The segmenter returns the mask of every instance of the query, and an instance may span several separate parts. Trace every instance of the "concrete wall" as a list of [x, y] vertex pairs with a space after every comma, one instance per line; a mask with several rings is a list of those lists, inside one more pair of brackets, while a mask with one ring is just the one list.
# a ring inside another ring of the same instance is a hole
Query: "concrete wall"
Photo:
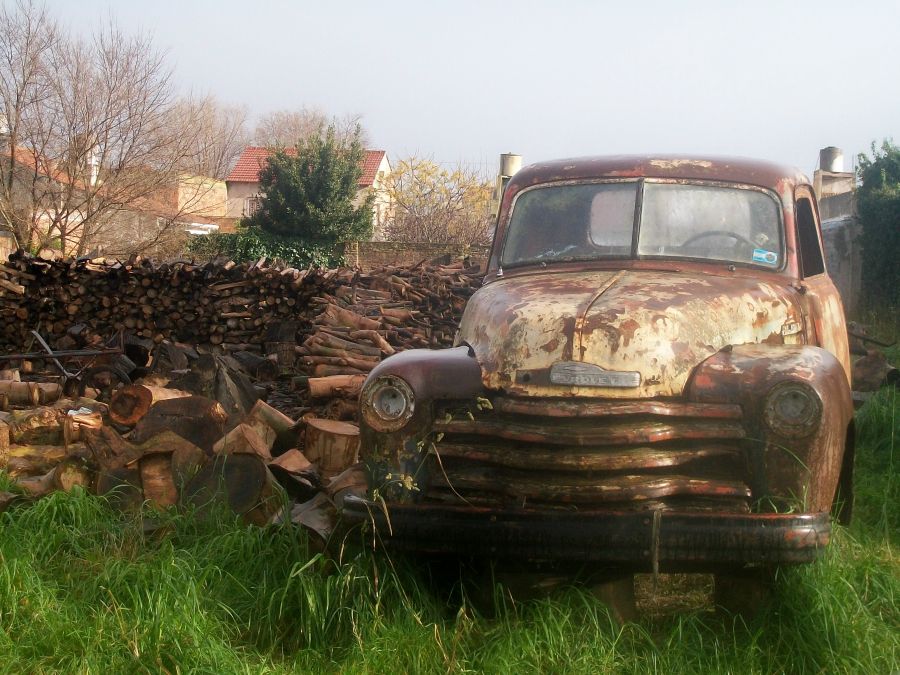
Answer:
[[855, 192], [844, 192], [820, 198], [818, 202], [822, 228], [827, 270], [841, 294], [846, 315], [854, 315], [859, 304], [861, 289], [861, 274], [862, 264], [859, 237], [862, 230], [856, 215]]
[[241, 218], [248, 215], [245, 210], [246, 200], [257, 195], [259, 191], [259, 183], [231, 182], [227, 182], [227, 196], [226, 217], [233, 218]]
[[181, 176], [178, 183], [177, 196], [177, 212], [213, 218], [226, 216], [227, 200], [227, 189], [224, 181], [202, 176]]
[[861, 274], [862, 264], [859, 237], [861, 227], [856, 218], [852, 216], [844, 216], [822, 222], [822, 231], [828, 272], [840, 292], [847, 316], [854, 316], [859, 303], [861, 290]]
[[467, 256], [472, 264], [479, 264], [484, 270], [489, 254], [490, 246], [474, 246], [468, 247], [449, 244], [392, 242], [352, 242], [345, 245], [345, 264], [366, 270], [385, 265], [409, 265], [444, 257], [451, 263]]

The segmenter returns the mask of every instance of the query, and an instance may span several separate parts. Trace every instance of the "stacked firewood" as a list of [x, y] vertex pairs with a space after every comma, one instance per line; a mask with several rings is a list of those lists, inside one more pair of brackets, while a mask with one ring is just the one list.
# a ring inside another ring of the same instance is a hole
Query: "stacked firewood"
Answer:
[[306, 387], [312, 399], [329, 401], [325, 414], [336, 419], [354, 419], [358, 395], [366, 376], [383, 358], [409, 348], [438, 348], [450, 346], [465, 302], [478, 286], [479, 277], [475, 271], [467, 269], [461, 264], [439, 267], [383, 268], [364, 275], [355, 275], [350, 284], [339, 284], [333, 293], [314, 298], [313, 302], [320, 307], [308, 335], [296, 349], [304, 375], [294, 381], [301, 387]]
[[[147, 503], [156, 508], [185, 507], [202, 511], [217, 503], [242, 515], [247, 522], [260, 525], [291, 518], [325, 537], [334, 508], [332, 497], [343, 490], [365, 488], [358, 469], [347, 471], [357, 460], [359, 437], [357, 426], [338, 421], [311, 417], [295, 421], [259, 398], [261, 391], [231, 357], [203, 353], [191, 355], [188, 369], [151, 368], [139, 382], [116, 389], [107, 403], [96, 400], [97, 390], [79, 399], [57, 397], [48, 402], [25, 402], [0, 413], [0, 468], [16, 483], [16, 492], [0, 492], [0, 511], [16, 501], [40, 498], [51, 492], [79, 487], [107, 496], [114, 505], [129, 509]], [[150, 358], [172, 364], [171, 349], [156, 348]], [[8, 368], [6, 375], [18, 374]]]
[[[0, 353], [21, 351], [31, 343], [30, 330], [37, 329], [56, 349], [67, 345], [67, 335], [73, 326], [84, 326], [86, 334], [106, 338], [121, 330], [133, 336], [158, 343], [168, 339], [195, 345], [215, 345], [229, 352], [267, 353], [267, 345], [287, 339], [272, 340], [272, 327], [291, 321], [299, 330], [288, 339], [307, 338], [316, 326], [348, 327], [330, 318], [319, 319], [319, 314], [338, 306], [372, 320], [354, 328], [358, 331], [388, 331], [395, 347], [449, 345], [466, 299], [478, 285], [478, 272], [458, 266], [434, 266], [388, 267], [364, 274], [348, 269], [295, 269], [263, 260], [241, 264], [223, 260], [204, 263], [180, 260], [157, 263], [136, 257], [125, 262], [92, 261], [30, 256], [19, 252], [0, 268]], [[358, 336], [351, 338], [372, 345], [372, 341]], [[331, 356], [320, 351], [303, 356]], [[335, 366], [323, 361], [312, 365]]]

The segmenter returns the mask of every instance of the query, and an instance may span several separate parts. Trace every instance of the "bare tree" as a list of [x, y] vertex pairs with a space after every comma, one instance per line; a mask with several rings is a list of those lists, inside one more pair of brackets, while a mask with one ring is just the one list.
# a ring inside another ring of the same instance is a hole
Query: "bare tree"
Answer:
[[198, 103], [182, 102], [175, 96], [171, 71], [148, 37], [126, 35], [113, 23], [106, 25], [90, 40], [75, 39], [61, 30], [42, 9], [25, 0], [20, 0], [12, 9], [0, 11], [0, 45], [4, 45], [0, 67], [0, 111], [9, 121], [3, 138], [0, 174], [4, 187], [0, 199], [0, 225], [15, 232], [20, 244], [35, 248], [52, 246], [81, 255], [99, 243], [122, 242], [136, 245], [124, 225], [136, 214], [153, 223], [151, 244], [176, 224], [189, 205], [177, 203], [178, 176], [204, 166], [219, 169], [226, 153], [213, 151], [216, 141], [202, 138], [209, 126], [185, 123], [185, 111], [203, 109]]
[[[48, 169], [40, 148], [19, 147], [23, 140], [39, 134], [39, 125], [31, 112], [46, 104], [52, 93], [52, 84], [47, 65], [48, 54], [58, 45], [59, 28], [43, 8], [37, 8], [30, 2], [19, 0], [15, 5], [0, 7], [0, 117], [0, 140], [3, 152], [0, 162], [0, 227], [13, 232], [21, 243], [31, 242], [31, 232], [27, 222], [30, 218], [30, 205], [23, 203], [28, 190], [27, 182], [33, 175]], [[33, 165], [34, 171], [30, 171], [29, 164]]]
[[[315, 135], [323, 138], [329, 126], [334, 126], [338, 140], [345, 141], [356, 137], [358, 127], [362, 130], [361, 115], [348, 115], [338, 118], [329, 116], [318, 107], [304, 107], [298, 110], [279, 110], [262, 115], [257, 122], [254, 140], [256, 145], [267, 147], [290, 147]], [[364, 147], [369, 143], [364, 128], [360, 137]]]
[[194, 142], [194, 146], [190, 149], [187, 170], [197, 175], [213, 177], [221, 180], [225, 178], [245, 147], [250, 144], [250, 135], [247, 130], [248, 110], [246, 106], [230, 106], [222, 104], [213, 95], [196, 100], [182, 100], [176, 108], [177, 124], [180, 133], [186, 132]]
[[399, 161], [394, 169], [385, 179], [385, 189], [392, 203], [392, 216], [384, 228], [387, 240], [412, 242], [453, 243], [467, 245], [491, 243], [492, 223], [489, 211], [492, 185], [473, 170], [460, 165], [448, 171], [431, 160], [412, 157]]

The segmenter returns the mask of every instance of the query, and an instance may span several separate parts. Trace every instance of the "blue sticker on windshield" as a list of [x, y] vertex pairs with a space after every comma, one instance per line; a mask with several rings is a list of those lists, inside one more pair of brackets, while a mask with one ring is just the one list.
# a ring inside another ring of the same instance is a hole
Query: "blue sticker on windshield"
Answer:
[[754, 249], [753, 251], [752, 258], [753, 262], [761, 263], [769, 265], [776, 265], [778, 261], [778, 255], [774, 252], [761, 249]]

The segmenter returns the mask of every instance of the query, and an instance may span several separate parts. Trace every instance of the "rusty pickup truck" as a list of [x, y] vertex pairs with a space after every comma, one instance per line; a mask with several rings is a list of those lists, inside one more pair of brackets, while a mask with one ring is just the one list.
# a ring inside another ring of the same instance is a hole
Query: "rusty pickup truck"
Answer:
[[853, 435], [847, 332], [840, 297], [825, 269], [816, 199], [808, 179], [794, 169], [747, 159], [615, 155], [532, 164], [513, 177], [504, 194], [484, 283], [468, 302], [453, 349], [405, 351], [384, 361], [368, 376], [360, 400], [362, 451], [369, 483], [368, 495], [345, 500], [345, 516], [372, 522], [386, 546], [404, 550], [530, 560], [588, 561], [631, 571], [716, 570], [810, 562], [829, 542], [832, 513], [849, 514]]

